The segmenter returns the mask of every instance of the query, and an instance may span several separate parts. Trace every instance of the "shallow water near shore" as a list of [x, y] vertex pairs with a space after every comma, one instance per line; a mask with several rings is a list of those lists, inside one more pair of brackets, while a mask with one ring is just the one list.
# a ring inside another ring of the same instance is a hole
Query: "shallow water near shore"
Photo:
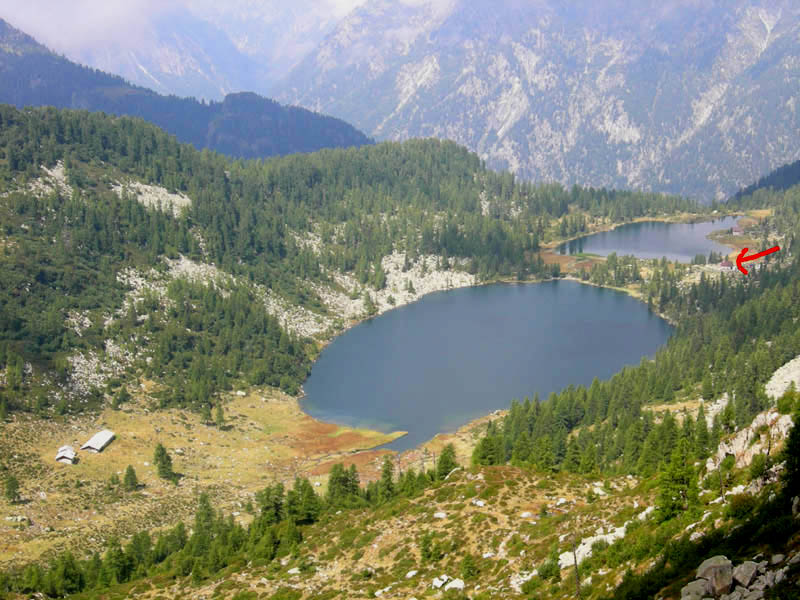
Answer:
[[638, 364], [642, 357], [651, 357], [668, 338], [673, 328], [641, 303], [624, 293], [568, 281], [552, 281], [535, 284], [498, 284], [432, 293], [415, 302], [360, 324], [341, 335], [323, 350], [304, 386], [303, 409], [319, 420], [386, 431], [406, 430], [409, 434], [386, 447], [400, 451], [418, 445], [440, 432], [449, 431], [494, 410], [507, 408], [513, 398], [533, 397], [537, 391], [541, 399], [570, 384], [589, 384], [594, 377], [605, 379], [626, 365]]
[[688, 263], [698, 254], [707, 255], [712, 251], [724, 256], [731, 252], [731, 248], [715, 242], [707, 237], [711, 232], [732, 228], [736, 223], [738, 217], [725, 217], [712, 221], [689, 223], [639, 222], [622, 225], [610, 231], [593, 234], [567, 242], [558, 246], [555, 251], [560, 254], [590, 253], [605, 256], [615, 252], [619, 255], [633, 255], [639, 258], [652, 259], [659, 259], [665, 256], [669, 259]]

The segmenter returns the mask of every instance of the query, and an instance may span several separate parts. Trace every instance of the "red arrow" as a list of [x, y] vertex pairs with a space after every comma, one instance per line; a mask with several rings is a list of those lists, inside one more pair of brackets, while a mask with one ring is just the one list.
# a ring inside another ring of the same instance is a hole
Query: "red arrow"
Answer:
[[736, 262], [737, 267], [742, 273], [746, 275], [748, 274], [748, 270], [743, 267], [742, 263], [744, 262], [753, 260], [767, 255], [776, 252], [780, 250], [780, 246], [776, 246], [758, 253], [754, 254], [750, 256], [744, 256], [748, 250], [746, 247], [742, 249], [740, 253], [737, 257]]

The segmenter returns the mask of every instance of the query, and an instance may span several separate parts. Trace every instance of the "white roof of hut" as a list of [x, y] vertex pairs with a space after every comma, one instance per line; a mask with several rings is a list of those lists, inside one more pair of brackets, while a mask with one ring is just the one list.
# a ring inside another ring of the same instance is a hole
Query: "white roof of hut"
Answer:
[[74, 463], [76, 458], [76, 454], [72, 446], [64, 445], [58, 449], [55, 461], [70, 464]]
[[81, 450], [89, 450], [95, 452], [100, 452], [107, 446], [108, 446], [115, 437], [115, 434], [109, 430], [102, 430], [96, 434], [81, 447]]

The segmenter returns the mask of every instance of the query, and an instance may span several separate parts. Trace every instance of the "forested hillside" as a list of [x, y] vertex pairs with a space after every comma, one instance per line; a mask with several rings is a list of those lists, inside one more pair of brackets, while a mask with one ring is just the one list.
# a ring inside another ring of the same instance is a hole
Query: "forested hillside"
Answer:
[[782, 166], [766, 175], [753, 184], [739, 191], [732, 200], [731, 204], [738, 203], [744, 199], [754, 195], [758, 190], [771, 189], [778, 192], [786, 190], [800, 184], [800, 161], [796, 161]]
[[[20, 382], [22, 366], [28, 362], [69, 379], [75, 351], [108, 353], [108, 338], [119, 340], [129, 353], [116, 370], [142, 368], [148, 375], [174, 382], [162, 405], [209, 406], [214, 393], [242, 376], [252, 384], [271, 384], [294, 394], [306, 375], [315, 342], [296, 330], [288, 332], [269, 302], [301, 310], [311, 322], [332, 323], [340, 316], [324, 296], [363, 298], [368, 313], [375, 294], [387, 286], [383, 260], [394, 252], [401, 252], [407, 268], [432, 255], [439, 270], [460, 269], [482, 278], [552, 274], [537, 253], [540, 241], [585, 230], [591, 220], [620, 220], [696, 209], [696, 204], [680, 198], [515, 182], [512, 175], [489, 172], [476, 156], [450, 142], [412, 141], [280, 158], [265, 162], [233, 162], [219, 155], [200, 152], [142, 121], [93, 113], [35, 109], [0, 107], [0, 183], [3, 187], [2, 319], [3, 364], [11, 365], [14, 374], [4, 393], [11, 408], [35, 408], [34, 394]], [[131, 281], [152, 269], [163, 276], [179, 266], [179, 259], [212, 266], [224, 282], [208, 288], [195, 282], [161, 282], [160, 292], [133, 290]], [[170, 210], [148, 210], [136, 186], [156, 186], [178, 203]], [[81, 395], [100, 400], [102, 391], [96, 383]], [[46, 186], [56, 172], [64, 179]]]
[[51, 52], [31, 38], [0, 19], [0, 102], [12, 104], [18, 107], [47, 105], [140, 117], [160, 127], [199, 149], [208, 148], [234, 157], [259, 158], [303, 152], [312, 152], [323, 148], [359, 146], [371, 143], [366, 136], [346, 122], [294, 106], [284, 106], [272, 100], [250, 93], [229, 94], [222, 102], [200, 102], [194, 99], [160, 95], [148, 89], [131, 85], [122, 78], [76, 64]]
[[[751, 277], [732, 280], [722, 277], [712, 280], [703, 275], [696, 282], [681, 286], [674, 268], [658, 270], [650, 280], [667, 279], [666, 294], [657, 299], [660, 310], [669, 312], [678, 324], [677, 331], [653, 361], [644, 359], [639, 366], [623, 370], [606, 382], [594, 381], [591, 386], [566, 389], [542, 402], [515, 402], [501, 429], [492, 427], [476, 449], [474, 460], [480, 464], [493, 464], [534, 462], [542, 466], [577, 472], [600, 471], [650, 476], [680, 437], [687, 437], [695, 457], [703, 460], [723, 435], [748, 424], [753, 416], [770, 405], [762, 386], [776, 369], [800, 353], [800, 334], [794, 324], [800, 315], [797, 308], [800, 297], [800, 271], [796, 255], [796, 237], [800, 228], [800, 185], [792, 185], [795, 163], [774, 171], [720, 207], [736, 210], [757, 209], [768, 215], [753, 229], [761, 238], [762, 250], [780, 240], [780, 264]], [[647, 404], [673, 402], [699, 393], [707, 401], [728, 398], [726, 411], [714, 416], [713, 428], [707, 429], [705, 419], [683, 419], [683, 435], [673, 418], [656, 423], [651, 412], [645, 410]], [[616, 267], [626, 259], [611, 255], [604, 268], [623, 272], [619, 280], [627, 281], [635, 265]]]
[[[406, 273], [421, 269], [481, 279], [551, 277], [559, 270], [542, 262], [539, 245], [624, 220], [698, 210], [693, 202], [674, 197], [516, 182], [512, 175], [488, 171], [479, 158], [454, 144], [430, 140], [390, 143], [245, 163], [191, 148], [141, 120], [85, 112], [0, 107], [0, 362], [5, 376], [0, 391], [0, 417], [64, 419], [108, 404], [123, 408], [140, 381], [154, 382], [155, 408], [189, 407], [207, 424], [214, 410], [223, 436], [223, 392], [253, 385], [297, 392], [321, 343], [343, 326], [340, 299], [363, 302], [363, 317], [387, 293], [387, 257], [396, 256]], [[326, 593], [346, 588], [371, 597], [388, 586], [430, 587], [406, 572], [458, 572], [471, 586], [493, 581], [502, 597], [541, 589], [553, 597], [573, 592], [560, 578], [564, 539], [578, 531], [589, 540], [597, 525], [597, 494], [620, 494], [602, 515], [602, 527], [628, 527], [630, 539], [604, 538], [583, 572], [611, 585], [621, 564], [654, 564], [657, 578], [626, 577], [622, 590], [630, 596], [667, 580], [666, 565], [682, 565], [718, 539], [687, 546], [679, 532], [701, 520], [702, 509], [735, 523], [756, 514], [753, 500], [739, 512], [710, 502], [718, 492], [716, 475], [703, 470], [702, 459], [715, 456], [716, 443], [749, 424], [753, 415], [770, 405], [762, 385], [780, 365], [800, 352], [795, 322], [800, 291], [793, 236], [798, 226], [798, 187], [782, 192], [759, 192], [736, 205], [772, 213], [754, 227], [765, 242], [779, 240], [786, 251], [747, 278], [683, 280], [686, 269], [664, 262], [649, 266], [645, 285], [650, 301], [679, 322], [675, 335], [657, 357], [586, 388], [570, 387], [542, 402], [515, 403], [503, 421], [492, 420], [473, 453], [474, 470], [452, 476], [453, 450], [441, 454], [434, 469], [396, 471], [392, 460], [385, 460], [380, 480], [362, 488], [357, 469], [333, 466], [324, 498], [301, 476], [290, 491], [271, 483], [246, 510], [254, 516], [246, 527], [200, 498], [192, 533], [182, 525], [160, 532], [138, 531], [127, 543], [111, 536], [102, 555], [51, 554], [47, 568], [35, 564], [0, 577], [0, 590], [61, 596], [76, 592], [143, 593], [154, 577], [162, 587], [224, 585], [232, 591], [255, 572], [280, 599], [283, 582], [300, 573], [327, 572], [332, 579], [313, 584]], [[585, 277], [617, 285], [641, 275], [640, 264], [627, 257], [610, 257]], [[120, 499], [143, 500], [134, 478], [111, 475], [104, 493], [112, 513]], [[706, 400], [730, 399], [708, 424], [702, 411], [672, 415], [672, 401], [691, 403], [700, 395]], [[630, 496], [659, 507], [652, 520], [629, 526]], [[161, 480], [180, 483], [167, 450], [159, 444], [153, 458]], [[748, 476], [743, 470], [719, 464], [721, 492]], [[289, 318], [298, 312], [323, 327], [304, 335]], [[513, 513], [533, 515], [528, 497], [537, 497], [537, 521], [515, 527]], [[497, 533], [484, 540], [455, 523], [491, 526]], [[767, 480], [772, 458], [767, 454], [752, 481]], [[16, 479], [5, 476], [7, 498], [17, 501]], [[790, 411], [798, 401], [791, 392], [782, 399], [782, 410]], [[372, 570], [358, 562], [365, 553], [380, 567]], [[183, 416], [192, 440], [199, 433]], [[594, 598], [611, 588], [591, 587]]]

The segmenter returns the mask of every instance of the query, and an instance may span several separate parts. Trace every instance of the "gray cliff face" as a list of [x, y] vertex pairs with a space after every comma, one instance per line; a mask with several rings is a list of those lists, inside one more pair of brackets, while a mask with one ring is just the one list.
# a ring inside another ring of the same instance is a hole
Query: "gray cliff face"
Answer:
[[252, 90], [262, 71], [259, 64], [240, 52], [226, 34], [209, 22], [199, 18], [179, 6], [154, 17], [133, 44], [121, 34], [120, 42], [88, 45], [71, 53], [70, 58], [97, 69], [119, 75], [132, 82], [160, 93], [217, 100], [232, 92]]
[[372, 0], [346, 18], [313, 53], [295, 68], [276, 93], [286, 100], [344, 118], [377, 137], [390, 140], [429, 135], [452, 139], [475, 150], [494, 167], [507, 168], [527, 178], [604, 186], [634, 187], [692, 195], [703, 199], [722, 198], [779, 165], [800, 158], [800, 5], [788, 0], [642, 1], [633, 8], [621, 1], [563, 3], [555, 0]]

